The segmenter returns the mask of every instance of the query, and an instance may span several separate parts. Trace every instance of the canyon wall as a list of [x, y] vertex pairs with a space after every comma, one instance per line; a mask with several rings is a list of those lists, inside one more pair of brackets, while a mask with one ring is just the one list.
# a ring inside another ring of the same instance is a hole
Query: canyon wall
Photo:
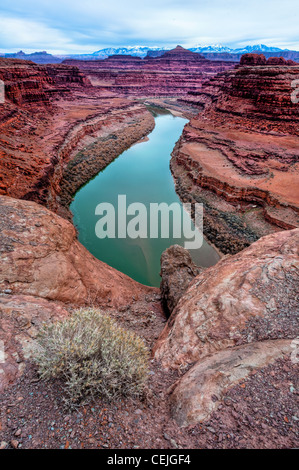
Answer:
[[0, 341], [4, 342], [6, 358], [5, 362], [0, 364], [0, 392], [9, 384], [14, 382], [22, 373], [39, 329], [44, 321], [54, 321], [68, 316], [72, 309], [85, 306], [92, 306], [106, 310], [127, 310], [134, 306], [144, 311], [153, 307], [157, 300], [158, 289], [141, 285], [124, 274], [112, 268], [94, 257], [78, 242], [74, 225], [37, 203], [30, 201], [25, 201], [0, 195]]
[[65, 60], [64, 64], [75, 65], [79, 67], [96, 87], [105, 89], [123, 96], [176, 96], [185, 95], [189, 91], [198, 89], [201, 83], [210, 76], [233, 67], [238, 62], [212, 61], [208, 60], [199, 54], [190, 51], [179, 46], [174, 49], [166, 52], [162, 55], [158, 57], [152, 57], [148, 56], [143, 59], [138, 57], [115, 55], [103, 60], [87, 61]]
[[[56, 65], [36, 65], [29, 61], [9, 59], [0, 59], [0, 78], [5, 84], [5, 102], [0, 108], [0, 194], [39, 202], [55, 211], [68, 215], [60, 200], [61, 182], [67, 165], [80, 149], [85, 148], [101, 138], [107, 148], [102, 157], [102, 161], [79, 180], [81, 185], [101, 169], [109, 151], [111, 160], [129, 146], [147, 134], [154, 127], [154, 119], [144, 106], [138, 103], [112, 96], [100, 90], [93, 88], [89, 81], [77, 67], [62, 64]], [[78, 182], [68, 187], [73, 191], [68, 197], [68, 201], [78, 187]], [[99, 163], [101, 159], [100, 151], [97, 155]]]
[[185, 126], [183, 134], [173, 153], [171, 167], [176, 183], [177, 190], [184, 201], [203, 202], [205, 210], [204, 222], [206, 234], [225, 253], [234, 253], [247, 246], [261, 236], [282, 229], [291, 229], [297, 227], [299, 222], [298, 163], [299, 154], [297, 133], [299, 118], [298, 104], [292, 98], [294, 91], [292, 84], [299, 78], [299, 65], [285, 61], [274, 65], [278, 61], [248, 53], [243, 59], [241, 65], [232, 70], [217, 75], [203, 84], [199, 92], [191, 92], [181, 100], [202, 106], [203, 110]]
[[[68, 206], [74, 192], [84, 183], [125, 149], [146, 135], [154, 126], [154, 118], [144, 105], [97, 90], [77, 67], [63, 64], [55, 65], [37, 65], [29, 61], [10, 59], [0, 59], [0, 79], [5, 83], [5, 102], [0, 104], [0, 265], [0, 340], [4, 341], [6, 360], [0, 367], [0, 391], [23, 373], [25, 365], [39, 328], [43, 321], [52, 321], [63, 318], [74, 308], [86, 305], [126, 311], [131, 307], [145, 311], [153, 305], [160, 313], [161, 309], [156, 299], [159, 290], [141, 285], [116, 270], [94, 258], [77, 240], [75, 227], [65, 218], [71, 218]], [[54, 213], [62, 214], [63, 219]]]

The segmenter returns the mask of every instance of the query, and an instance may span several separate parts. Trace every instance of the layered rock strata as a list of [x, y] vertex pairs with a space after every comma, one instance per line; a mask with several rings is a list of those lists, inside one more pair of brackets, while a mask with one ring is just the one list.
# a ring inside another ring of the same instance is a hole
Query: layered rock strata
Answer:
[[182, 136], [173, 153], [171, 167], [176, 183], [177, 191], [184, 201], [203, 202], [205, 210], [205, 229], [207, 237], [214, 241], [223, 253], [234, 253], [250, 244], [261, 236], [282, 229], [290, 229], [298, 227], [299, 221], [298, 131], [299, 113], [298, 104], [294, 98], [294, 83], [299, 77], [299, 65], [273, 65], [271, 60], [249, 53], [242, 61], [242, 65], [233, 70], [217, 75], [203, 85], [200, 92], [191, 94], [183, 100], [202, 106], [203, 110], [185, 128]]
[[74, 65], [80, 68], [97, 88], [108, 90], [122, 96], [177, 96], [184, 95], [189, 91], [198, 89], [201, 83], [210, 76], [233, 67], [238, 62], [213, 61], [209, 60], [197, 53], [192, 52], [179, 46], [174, 49], [166, 52], [162, 55], [157, 57], [152, 57], [148, 56], [143, 59], [131, 56], [111, 56], [103, 60], [88, 61], [64, 60], [64, 64]]
[[[6, 194], [13, 197], [34, 200], [64, 215], [68, 215], [60, 200], [61, 182], [67, 165], [79, 151], [92, 145], [94, 141], [98, 140], [96, 156], [93, 149], [93, 161], [89, 166], [85, 160], [86, 168], [80, 176], [80, 184], [84, 183], [105, 165], [118, 154], [143, 137], [154, 127], [154, 118], [143, 105], [128, 100], [112, 97], [93, 88], [78, 68], [65, 65], [56, 65], [38, 66], [30, 62], [7, 59], [0, 59], [0, 77], [5, 83], [6, 101], [0, 108], [0, 194]], [[73, 170], [72, 166], [71, 182], [68, 189], [74, 192], [78, 187], [78, 182], [74, 183]], [[65, 187], [63, 201], [67, 192]]]

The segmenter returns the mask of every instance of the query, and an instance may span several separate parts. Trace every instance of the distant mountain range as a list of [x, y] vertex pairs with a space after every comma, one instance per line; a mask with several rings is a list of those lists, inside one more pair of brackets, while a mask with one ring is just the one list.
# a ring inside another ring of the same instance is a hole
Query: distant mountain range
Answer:
[[145, 57], [147, 55], [148, 51], [166, 51], [170, 49], [168, 48], [154, 46], [156, 47], [138, 46], [127, 46], [129, 47], [113, 48], [108, 48], [102, 49], [93, 53], [92, 56], [103, 56], [107, 57], [113, 55], [129, 55], [141, 57]]
[[27, 54], [22, 51], [18, 51], [20, 52], [12, 53], [0, 54], [0, 57], [21, 59], [26, 60], [30, 60], [34, 62], [40, 64], [59, 63], [63, 60], [61, 58], [53, 56], [54, 55], [49, 54], [45, 51], [35, 52], [31, 54]]
[[[254, 51], [267, 52], [273, 52], [288, 51], [288, 49], [282, 49], [275, 47], [267, 46], [262, 44], [258, 45], [248, 46], [241, 48], [233, 49], [227, 46], [218, 44], [214, 45], [197, 45], [188, 49], [194, 52], [203, 53], [221, 53], [240, 54], [249, 53]], [[130, 55], [134, 56], [145, 57], [149, 51], [166, 51], [170, 49], [164, 47], [130, 46], [127, 47], [115, 48], [108, 48], [102, 49], [93, 53], [92, 56], [97, 56], [126, 55]]]
[[264, 52], [271, 52], [288, 51], [288, 49], [281, 49], [276, 47], [268, 46], [262, 44], [250, 46], [248, 46], [241, 48], [234, 49], [227, 46], [217, 44], [215, 45], [203, 45], [205, 46], [198, 45], [194, 47], [190, 48], [191, 51], [201, 53], [224, 53], [238, 54], [251, 53], [255, 51]]
[[[154, 46], [155, 47], [141, 46], [128, 46], [126, 47], [113, 48], [115, 47], [101, 49], [91, 54], [69, 54], [54, 56], [45, 51], [26, 54], [22, 51], [15, 53], [0, 54], [0, 57], [15, 58], [28, 60], [32, 60], [33, 62], [42, 64], [47, 63], [58, 63], [65, 59], [88, 60], [95, 60], [104, 59], [112, 55], [130, 55], [143, 58], [148, 55], [154, 57], [161, 55], [170, 48]], [[239, 60], [244, 53], [256, 52], [265, 54], [266, 57], [275, 56], [281, 56], [287, 59], [299, 60], [299, 52], [281, 48], [263, 45], [263, 44], [248, 46], [234, 49], [224, 45], [217, 44], [211, 45], [197, 45], [188, 49], [191, 51], [200, 53], [209, 59], [220, 60]]]

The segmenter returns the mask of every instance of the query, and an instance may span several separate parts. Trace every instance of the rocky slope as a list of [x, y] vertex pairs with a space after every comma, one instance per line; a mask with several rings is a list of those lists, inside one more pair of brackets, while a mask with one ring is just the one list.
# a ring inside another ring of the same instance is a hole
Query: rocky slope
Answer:
[[143, 59], [133, 56], [117, 55], [111, 56], [104, 60], [88, 61], [65, 60], [64, 64], [75, 65], [79, 67], [96, 87], [114, 92], [121, 96], [176, 96], [185, 95], [188, 91], [197, 90], [202, 82], [208, 77], [217, 73], [233, 67], [236, 62], [212, 61], [206, 59], [199, 54], [190, 51], [179, 46], [174, 49], [166, 52], [162, 55], [157, 57], [152, 57], [148, 56]]
[[299, 204], [298, 181], [298, 139], [297, 132], [299, 117], [298, 104], [292, 102], [291, 96], [294, 90], [291, 83], [299, 77], [299, 65], [278, 62], [253, 54], [249, 54], [243, 57], [241, 65], [233, 70], [219, 74], [204, 84], [199, 92], [191, 94], [183, 100], [203, 106], [203, 111], [186, 126], [180, 140], [173, 153], [171, 168], [177, 184], [177, 190], [183, 200], [202, 202], [205, 208], [205, 234], [225, 253], [233, 253], [247, 246], [261, 236], [283, 228], [288, 229], [298, 227]]
[[[128, 100], [123, 100], [93, 89], [88, 80], [77, 67], [65, 65], [51, 65], [39, 66], [27, 61], [8, 59], [0, 59], [0, 79], [5, 82], [6, 101], [0, 108], [0, 194], [6, 194], [13, 197], [34, 200], [60, 213], [67, 214], [60, 199], [61, 184], [67, 164], [82, 148], [88, 148], [96, 140], [103, 139], [103, 155], [99, 149], [97, 154], [98, 162], [96, 167], [86, 164], [85, 176], [80, 178], [80, 183], [70, 184], [69, 189], [74, 191], [102, 168], [99, 160], [105, 161], [109, 152], [110, 160], [148, 133], [154, 127], [154, 119], [144, 106]], [[67, 192], [65, 185], [64, 200]]]
[[177, 369], [188, 372], [172, 386], [170, 398], [173, 416], [179, 424], [185, 426], [206, 420], [219, 405], [227, 391], [265, 366], [275, 362], [286, 354], [290, 357], [292, 352], [292, 341], [298, 337], [299, 331], [298, 284], [299, 264], [299, 229], [274, 234], [264, 237], [237, 255], [223, 259], [214, 266], [205, 270], [194, 279], [180, 299], [155, 346], [154, 353], [156, 359], [167, 369]]
[[[14, 59], [4, 59], [0, 58], [0, 79], [5, 83], [5, 90], [6, 100], [19, 106], [40, 104], [41, 105], [49, 106], [52, 97], [57, 98], [71, 93], [71, 89], [75, 89], [77, 85], [82, 88], [82, 87], [90, 85], [89, 81], [77, 67], [71, 67], [63, 65], [49, 65], [39, 66], [30, 61]], [[2, 106], [1, 111], [3, 112]]]
[[[53, 320], [68, 314], [66, 306], [96, 305], [105, 308], [128, 309], [131, 304], [144, 301], [146, 296], [150, 296], [157, 294], [157, 289], [142, 286], [128, 277], [95, 258], [78, 242], [73, 225], [35, 202], [19, 200], [0, 195], [0, 302], [1, 322], [0, 339], [4, 340], [9, 358], [5, 363], [0, 376], [2, 387], [20, 372], [21, 357], [26, 358], [26, 349], [32, 341], [39, 325], [46, 320]], [[14, 333], [19, 325], [19, 331], [14, 338]], [[38, 309], [42, 312], [37, 315]]]

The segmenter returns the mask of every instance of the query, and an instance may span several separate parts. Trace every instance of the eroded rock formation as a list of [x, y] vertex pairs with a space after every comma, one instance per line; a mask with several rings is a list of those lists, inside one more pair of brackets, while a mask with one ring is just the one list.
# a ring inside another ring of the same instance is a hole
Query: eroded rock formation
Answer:
[[234, 253], [266, 234], [281, 229], [292, 229], [299, 225], [298, 160], [299, 154], [297, 133], [299, 118], [298, 103], [292, 99], [294, 91], [292, 84], [299, 76], [299, 65], [272, 65], [270, 60], [254, 54], [245, 55], [241, 66], [216, 76], [204, 84], [200, 92], [190, 94], [184, 101], [196, 103], [204, 108], [185, 128], [179, 143], [174, 150], [171, 165], [172, 171], [177, 183], [177, 190], [183, 200], [202, 202], [205, 208], [205, 217], [204, 221], [206, 234], [225, 253]]
[[[61, 64], [57, 65], [38, 66], [30, 62], [10, 59], [0, 59], [0, 78], [5, 82], [6, 101], [0, 108], [0, 193], [18, 198], [34, 200], [64, 215], [68, 216], [65, 206], [75, 191], [105, 165], [109, 154], [110, 161], [134, 142], [146, 135], [154, 126], [154, 119], [144, 106], [131, 101], [112, 97], [93, 88], [87, 79], [78, 68]], [[98, 146], [98, 153], [92, 148], [91, 157], [97, 157], [97, 164], [88, 164], [88, 158], [85, 154], [85, 170], [80, 165], [79, 178], [73, 167], [69, 184], [63, 184], [63, 203], [60, 198], [62, 178], [65, 182], [65, 169], [68, 173], [67, 164], [82, 149], [87, 149], [102, 138], [102, 146]]]
[[197, 363], [179, 380], [175, 389], [170, 398], [171, 410], [172, 415], [180, 426], [190, 426], [206, 420], [210, 417], [213, 411], [217, 410], [226, 392], [241, 382], [248, 378], [253, 370], [258, 370], [274, 363], [285, 355], [290, 355], [292, 351], [290, 340], [275, 340], [248, 344], [218, 352]]
[[245, 343], [279, 338], [283, 339], [295, 337], [299, 329], [298, 306], [299, 228], [265, 236], [240, 253], [220, 260], [216, 265], [203, 271], [190, 284], [185, 294], [181, 297], [157, 343], [155, 356], [166, 368], [177, 368], [182, 364], [191, 364], [219, 350]]
[[80, 68], [90, 80], [92, 84], [98, 88], [111, 91], [121, 96], [127, 95], [130, 96], [177, 96], [184, 95], [189, 91], [198, 89], [201, 83], [210, 76], [231, 68], [238, 62], [216, 61], [207, 60], [200, 54], [192, 52], [178, 45], [176, 48], [157, 57], [152, 57], [148, 56], [143, 59], [138, 57], [115, 55], [103, 60], [82, 61], [72, 60], [65, 60], [64, 64], [74, 65]]
[[[168, 377], [184, 375], [169, 389], [172, 416], [180, 426], [224, 420], [223, 429], [232, 429], [232, 420], [221, 407], [229, 395], [237, 397], [236, 404], [245, 407], [238, 399], [241, 390], [246, 389], [246, 402], [251, 433], [254, 411], [248, 405], [255, 401], [258, 389], [266, 392], [266, 403], [268, 415], [272, 397], [280, 414], [286, 405], [291, 413], [290, 396], [294, 372], [289, 365], [294, 338], [298, 337], [298, 263], [299, 229], [290, 230], [297, 226], [298, 208], [298, 136], [298, 109], [290, 98], [291, 82], [298, 77], [298, 66], [290, 62], [251, 56], [242, 60], [242, 65], [226, 73], [222, 71], [233, 64], [214, 64], [179, 47], [157, 58], [138, 59], [113, 57], [101, 62], [85, 63], [89, 79], [74, 65], [37, 66], [29, 62], [0, 59], [0, 78], [6, 83], [6, 103], [0, 106], [0, 339], [5, 348], [5, 362], [0, 364], [0, 391], [21, 376], [41, 322], [65, 318], [73, 308], [84, 305], [96, 305], [108, 311], [127, 327], [142, 333], [150, 346], [155, 342], [163, 322], [157, 289], [143, 286], [96, 259], [78, 242], [74, 226], [65, 219], [72, 194], [87, 180], [105, 166], [123, 150], [153, 129], [153, 118], [143, 105], [119, 95], [181, 95], [183, 102], [203, 108], [203, 112], [189, 123], [174, 151], [171, 165], [179, 194], [184, 201], [204, 202], [206, 233], [223, 252], [237, 254], [223, 258], [217, 265], [203, 271], [194, 265], [186, 251], [172, 246], [162, 257], [162, 296], [171, 315], [154, 348], [155, 357], [167, 371]], [[279, 397], [268, 390], [277, 374], [281, 375], [285, 380], [279, 383]], [[166, 386], [160, 369], [159, 378], [152, 376], [157, 391]], [[241, 423], [245, 418], [235, 407], [233, 416]], [[285, 445], [296, 445], [289, 434], [282, 439]], [[201, 87], [203, 78], [222, 70]], [[267, 232], [271, 234], [252, 243]], [[212, 435], [220, 430], [210, 427]], [[266, 431], [271, 436], [274, 425]], [[201, 427], [191, 431], [200, 433]]]

